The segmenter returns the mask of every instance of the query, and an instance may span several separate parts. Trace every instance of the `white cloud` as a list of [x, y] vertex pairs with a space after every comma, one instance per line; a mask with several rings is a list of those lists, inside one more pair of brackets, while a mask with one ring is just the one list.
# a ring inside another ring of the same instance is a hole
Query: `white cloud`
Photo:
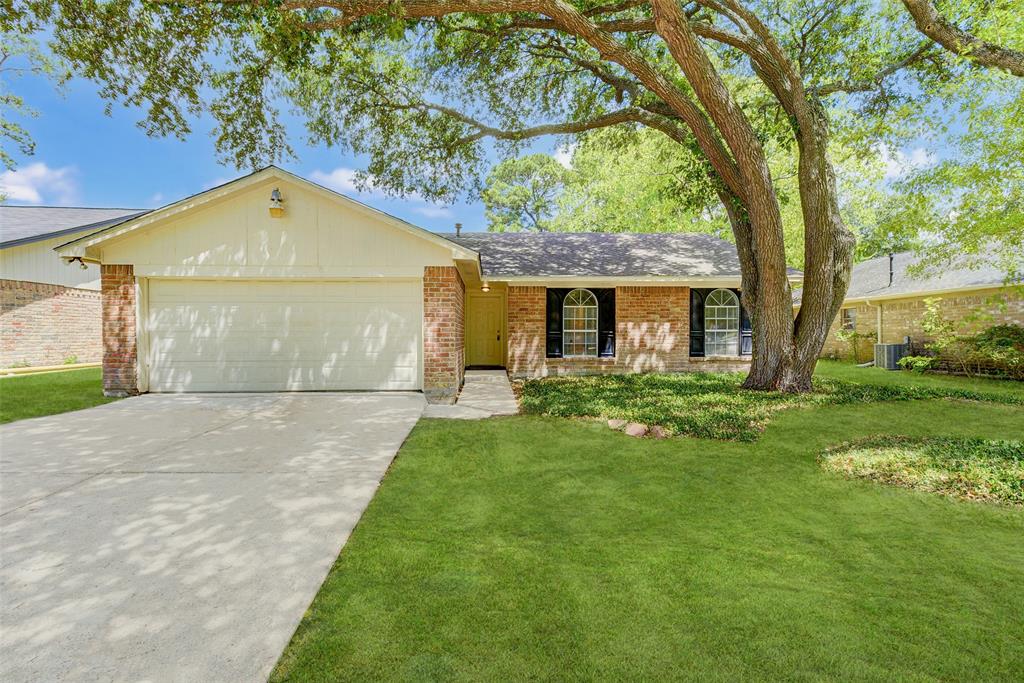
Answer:
[[426, 206], [414, 208], [413, 211], [428, 218], [449, 218], [454, 216], [453, 212], [447, 207], [435, 205]]
[[152, 205], [156, 206], [160, 206], [164, 200], [164, 196], [162, 192], [157, 192], [151, 196], [149, 201]]
[[557, 148], [553, 156], [557, 162], [567, 169], [571, 168], [572, 164], [572, 159], [576, 146], [575, 144], [569, 144]]
[[79, 189], [75, 176], [76, 170], [72, 165], [53, 169], [43, 162], [36, 162], [19, 169], [4, 171], [0, 176], [0, 194], [5, 194], [9, 200], [38, 204], [46, 202], [67, 205], [78, 201]]
[[907, 153], [901, 150], [894, 150], [884, 146], [881, 150], [881, 158], [884, 164], [884, 179], [889, 181], [898, 179], [915, 170], [925, 168], [935, 163], [936, 159], [935, 154], [922, 147], [915, 147]]
[[339, 167], [325, 173], [318, 169], [313, 171], [310, 176], [311, 180], [319, 184], [341, 193], [358, 194], [384, 196], [381, 191], [375, 189], [372, 179], [364, 184], [364, 189], [360, 189], [356, 181], [357, 170], [345, 167]]

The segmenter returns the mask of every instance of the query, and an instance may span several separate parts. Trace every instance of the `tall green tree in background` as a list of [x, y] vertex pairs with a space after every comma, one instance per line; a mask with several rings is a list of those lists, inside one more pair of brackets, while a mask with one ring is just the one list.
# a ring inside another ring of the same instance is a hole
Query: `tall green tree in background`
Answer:
[[554, 158], [545, 154], [535, 154], [512, 158], [496, 166], [487, 178], [486, 185], [481, 194], [490, 231], [515, 232], [527, 230], [543, 231], [551, 229], [551, 220], [557, 212], [557, 202], [564, 184], [566, 171]]
[[[946, 85], [975, 79], [973, 62], [919, 32], [904, 5], [876, 0], [605, 0], [181, 0], [174, 2], [120, 0], [7, 0], [3, 27], [51, 34], [51, 47], [82, 75], [97, 82], [104, 97], [144, 110], [143, 127], [153, 135], [188, 135], [195, 115], [207, 111], [215, 120], [217, 150], [240, 166], [257, 166], [291, 152], [279, 110], [291, 106], [304, 116], [313, 142], [346, 147], [370, 157], [368, 170], [378, 187], [444, 200], [479, 189], [493, 140], [498, 155], [514, 156], [527, 140], [542, 136], [576, 136], [602, 128], [651, 129], [696, 155], [695, 173], [710, 183], [729, 221], [742, 267], [742, 295], [753, 322], [753, 353], [747, 388], [809, 391], [813, 366], [848, 285], [854, 240], [841, 215], [841, 194], [830, 152], [834, 140], [861, 150], [897, 145], [959, 95]], [[797, 206], [801, 217], [805, 292], [798, 317], [792, 318], [784, 209]], [[995, 3], [977, 1], [964, 7], [972, 35], [985, 36], [992, 21], [1021, 21]], [[794, 150], [793, 193], [784, 202], [771, 160], [774, 147]]]

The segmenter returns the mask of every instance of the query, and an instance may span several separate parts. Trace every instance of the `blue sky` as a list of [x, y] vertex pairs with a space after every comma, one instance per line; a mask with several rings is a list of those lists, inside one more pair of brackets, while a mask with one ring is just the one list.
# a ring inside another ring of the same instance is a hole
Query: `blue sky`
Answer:
[[[0, 173], [0, 184], [8, 195], [8, 204], [142, 208], [158, 207], [243, 174], [216, 162], [209, 121], [199, 121], [192, 135], [185, 142], [174, 138], [150, 138], [136, 124], [138, 113], [114, 104], [110, 117], [104, 114], [105, 101], [98, 96], [95, 84], [77, 78], [58, 93], [51, 82], [31, 75], [8, 85], [39, 113], [37, 118], [17, 119], [29, 130], [37, 144], [34, 156], [16, 155], [17, 170]], [[282, 164], [286, 169], [430, 230], [451, 230], [457, 220], [468, 230], [487, 229], [480, 201], [440, 207], [417, 198], [394, 199], [373, 191], [359, 193], [352, 182], [355, 170], [365, 168], [366, 160], [333, 149], [306, 146], [304, 128], [297, 122], [290, 130], [298, 158]], [[553, 151], [555, 140], [545, 140], [537, 151]]]

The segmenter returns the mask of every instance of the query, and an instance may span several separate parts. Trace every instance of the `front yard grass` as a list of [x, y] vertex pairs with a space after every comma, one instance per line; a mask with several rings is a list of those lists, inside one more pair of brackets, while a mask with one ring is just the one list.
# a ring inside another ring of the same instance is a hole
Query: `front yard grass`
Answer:
[[1017, 508], [966, 502], [844, 477], [821, 469], [816, 457], [831, 444], [882, 434], [1024, 439], [1024, 406], [984, 402], [923, 400], [815, 406], [778, 413], [759, 440], [752, 443], [682, 437], [664, 440], [634, 439], [593, 421], [524, 416], [478, 421], [424, 420], [414, 429], [271, 676], [274, 681], [394, 680], [736, 680], [997, 681], [1018, 679], [1024, 655], [1024, 514]]
[[665, 427], [670, 433], [711, 438], [754, 441], [780, 410], [855, 403], [942, 398], [1024, 404], [1024, 384], [1008, 381], [980, 381], [943, 377], [934, 378], [880, 370], [851, 368], [863, 373], [850, 372], [840, 364], [823, 362], [814, 378], [815, 392], [807, 394], [785, 394], [777, 392], [754, 392], [741, 390], [744, 373], [703, 373], [615, 375], [550, 378], [522, 382], [520, 390], [521, 405], [524, 413], [550, 416], [617, 419]]
[[22, 419], [62, 413], [108, 403], [118, 399], [104, 396], [102, 390], [102, 374], [100, 368], [85, 368], [30, 375], [0, 378], [0, 424]]

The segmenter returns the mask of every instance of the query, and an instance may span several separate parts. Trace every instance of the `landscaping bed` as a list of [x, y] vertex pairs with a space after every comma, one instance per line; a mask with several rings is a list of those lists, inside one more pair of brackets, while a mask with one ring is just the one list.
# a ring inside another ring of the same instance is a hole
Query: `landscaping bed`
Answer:
[[823, 468], [849, 476], [917, 490], [936, 493], [961, 499], [985, 501], [1024, 507], [1024, 442], [1017, 440], [994, 440], [975, 438], [929, 437], [912, 438], [885, 434], [835, 446], [825, 451], [821, 458]]
[[653, 374], [565, 377], [525, 380], [518, 389], [523, 413], [559, 417], [598, 418], [661, 426], [671, 434], [745, 441], [755, 441], [778, 410], [883, 401], [899, 401], [942, 398], [1024, 405], [1024, 394], [972, 387], [969, 381], [951, 384], [856, 382], [820, 374], [814, 377], [814, 392], [804, 394], [742, 390], [743, 373], [693, 373]]

